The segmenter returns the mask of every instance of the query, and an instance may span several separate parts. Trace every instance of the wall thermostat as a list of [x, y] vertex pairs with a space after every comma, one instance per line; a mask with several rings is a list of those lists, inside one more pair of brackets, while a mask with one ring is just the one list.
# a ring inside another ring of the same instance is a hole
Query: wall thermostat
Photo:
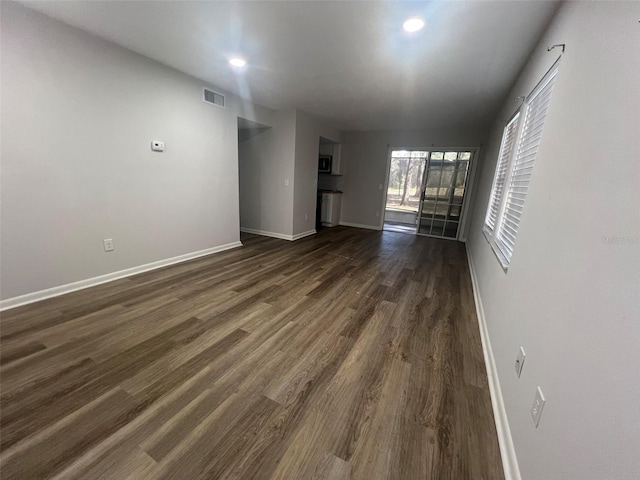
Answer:
[[151, 148], [153, 151], [162, 152], [164, 151], [165, 147], [165, 146], [164, 142], [160, 141], [152, 141], [151, 144]]

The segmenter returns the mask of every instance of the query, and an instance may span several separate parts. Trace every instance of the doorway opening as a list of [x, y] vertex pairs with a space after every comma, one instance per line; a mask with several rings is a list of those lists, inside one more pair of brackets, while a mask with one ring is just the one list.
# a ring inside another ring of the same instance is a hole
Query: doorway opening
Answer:
[[385, 230], [451, 239], [461, 239], [463, 232], [463, 214], [465, 210], [465, 195], [467, 188], [471, 162], [475, 152], [470, 149], [445, 149], [436, 151], [414, 150], [398, 150], [390, 151], [389, 171], [383, 228]]

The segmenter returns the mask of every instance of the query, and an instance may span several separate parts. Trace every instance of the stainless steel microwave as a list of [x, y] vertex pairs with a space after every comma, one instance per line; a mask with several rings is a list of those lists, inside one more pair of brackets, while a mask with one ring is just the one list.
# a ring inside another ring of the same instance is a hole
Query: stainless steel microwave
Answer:
[[320, 155], [319, 157], [318, 172], [321, 173], [331, 173], [332, 160], [332, 156], [330, 155]]

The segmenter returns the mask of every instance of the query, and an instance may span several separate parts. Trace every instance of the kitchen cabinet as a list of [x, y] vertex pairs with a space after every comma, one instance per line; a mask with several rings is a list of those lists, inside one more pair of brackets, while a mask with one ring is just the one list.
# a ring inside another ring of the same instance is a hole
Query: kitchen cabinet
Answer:
[[334, 144], [333, 147], [331, 174], [332, 175], [342, 175], [343, 173], [342, 167], [341, 148], [341, 144]]
[[321, 219], [322, 225], [331, 227], [339, 225], [340, 220], [340, 216], [342, 193], [340, 192], [322, 192], [321, 215]]

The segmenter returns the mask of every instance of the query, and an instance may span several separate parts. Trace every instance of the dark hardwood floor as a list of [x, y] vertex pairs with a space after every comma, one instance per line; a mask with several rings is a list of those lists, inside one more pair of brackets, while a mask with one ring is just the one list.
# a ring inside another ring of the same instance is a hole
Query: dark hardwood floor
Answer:
[[156, 479], [416, 479], [489, 480], [503, 477], [464, 244], [403, 234], [336, 227], [295, 242], [243, 235], [243, 247], [3, 312], [1, 316], [1, 449], [1, 479], [63, 478]]

